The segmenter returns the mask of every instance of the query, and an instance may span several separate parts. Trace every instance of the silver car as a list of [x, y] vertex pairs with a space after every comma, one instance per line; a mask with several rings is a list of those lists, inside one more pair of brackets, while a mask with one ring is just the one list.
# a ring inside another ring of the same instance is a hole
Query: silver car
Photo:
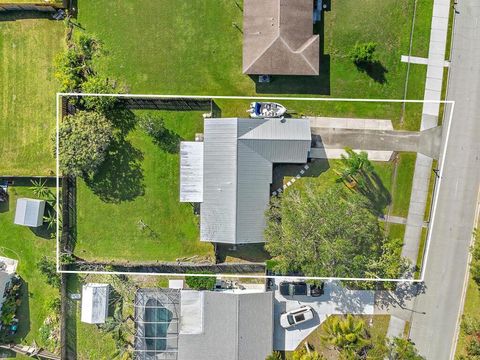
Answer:
[[280, 316], [280, 325], [284, 328], [288, 328], [302, 323], [310, 320], [314, 318], [315, 312], [310, 306], [304, 305], [297, 309], [292, 310], [288, 312], [284, 313]]

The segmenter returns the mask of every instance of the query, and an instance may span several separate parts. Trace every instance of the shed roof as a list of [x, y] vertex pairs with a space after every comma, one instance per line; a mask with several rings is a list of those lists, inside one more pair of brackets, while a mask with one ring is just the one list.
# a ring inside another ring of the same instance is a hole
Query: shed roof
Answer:
[[243, 49], [243, 74], [293, 75], [319, 75], [319, 70], [320, 43], [319, 35], [313, 35], [313, 0], [244, 0]]
[[81, 321], [90, 324], [98, 324], [105, 323], [108, 313], [109, 284], [89, 283], [82, 286], [82, 292]]
[[[269, 292], [240, 294], [206, 291], [202, 295], [203, 304], [202, 311], [202, 327], [200, 332], [187, 334], [181, 332], [179, 336], [178, 360], [196, 359], [201, 360], [222, 360], [226, 359], [237, 360], [262, 360], [273, 351], [273, 293]], [[190, 320], [182, 310], [181, 322]], [[198, 322], [198, 317], [192, 312], [193, 320]], [[182, 291], [182, 298], [186, 292]]]
[[37, 227], [43, 225], [43, 218], [45, 206], [45, 200], [32, 199], [26, 198], [17, 199], [15, 216], [14, 223], [20, 225], [33, 227]]
[[311, 143], [310, 123], [305, 119], [247, 119], [230, 118], [226, 119], [205, 119], [204, 142], [203, 201], [201, 205], [201, 241], [237, 244], [264, 242], [263, 233], [265, 225], [264, 213], [268, 205], [273, 163], [306, 163]]

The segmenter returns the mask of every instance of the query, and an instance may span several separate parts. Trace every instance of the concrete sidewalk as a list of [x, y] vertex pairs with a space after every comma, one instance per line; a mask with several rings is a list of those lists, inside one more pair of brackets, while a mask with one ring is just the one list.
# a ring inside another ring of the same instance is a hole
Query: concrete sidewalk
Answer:
[[[433, 162], [432, 158], [421, 154], [418, 154], [416, 159], [410, 203], [404, 238], [404, 243], [402, 251], [402, 256], [406, 257], [414, 264], [416, 264], [428, 194], [430, 179], [432, 175], [432, 166]], [[450, 7], [450, 0], [434, 0], [427, 68], [427, 75], [424, 96], [424, 100], [431, 101], [440, 101], [442, 88], [449, 15]], [[423, 131], [437, 126], [440, 104], [438, 103], [424, 103], [422, 113], [422, 117], [420, 130]]]

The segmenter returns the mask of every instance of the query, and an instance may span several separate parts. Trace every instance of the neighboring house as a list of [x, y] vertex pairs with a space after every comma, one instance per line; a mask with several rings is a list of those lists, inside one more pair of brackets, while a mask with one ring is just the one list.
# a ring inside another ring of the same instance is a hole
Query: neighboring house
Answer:
[[193, 359], [200, 360], [263, 360], [273, 351], [273, 292], [242, 292], [236, 293], [205, 291], [181, 291], [181, 312], [180, 329], [178, 341], [178, 360], [189, 360]]
[[135, 358], [148, 360], [264, 360], [273, 350], [274, 317], [273, 292], [266, 292], [263, 285], [250, 284], [249, 288], [241, 290], [205, 291], [155, 288], [138, 290], [135, 297]]
[[320, 41], [319, 35], [313, 35], [313, 25], [312, 20], [314, 12], [314, 0], [244, 0], [243, 46], [243, 74], [272, 75], [319, 75]]
[[82, 286], [81, 314], [81, 321], [90, 324], [101, 324], [105, 323], [108, 313], [109, 291], [109, 284], [89, 283]]
[[17, 266], [19, 261], [4, 257], [0, 257], [0, 310], [5, 298], [5, 292], [10, 286], [10, 282], [16, 271]]
[[200, 237], [202, 241], [233, 244], [261, 243], [265, 241], [263, 235], [266, 222], [264, 214], [269, 204], [270, 188], [274, 163], [307, 163], [311, 142], [311, 134], [309, 121], [305, 119], [247, 119], [230, 118], [226, 119], [206, 119], [204, 125], [204, 143], [182, 142], [181, 151], [180, 202], [200, 202]]

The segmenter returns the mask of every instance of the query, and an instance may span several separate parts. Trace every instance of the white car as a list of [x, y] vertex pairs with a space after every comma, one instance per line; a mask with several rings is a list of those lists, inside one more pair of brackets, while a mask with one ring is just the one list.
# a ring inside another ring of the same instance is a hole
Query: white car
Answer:
[[284, 313], [280, 317], [280, 325], [284, 328], [288, 328], [302, 323], [310, 320], [314, 318], [314, 310], [309, 306], [305, 305], [297, 309]]

